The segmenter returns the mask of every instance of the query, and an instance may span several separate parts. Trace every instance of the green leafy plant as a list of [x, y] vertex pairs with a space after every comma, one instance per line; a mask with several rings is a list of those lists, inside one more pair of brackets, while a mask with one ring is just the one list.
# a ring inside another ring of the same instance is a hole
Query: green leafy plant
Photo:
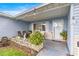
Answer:
[[33, 32], [31, 35], [30, 33], [29, 41], [30, 43], [36, 45], [41, 45], [39, 44], [43, 43], [44, 37], [39, 31], [37, 31]]
[[61, 32], [60, 35], [64, 38], [62, 39], [67, 40], [67, 32], [65, 31]]

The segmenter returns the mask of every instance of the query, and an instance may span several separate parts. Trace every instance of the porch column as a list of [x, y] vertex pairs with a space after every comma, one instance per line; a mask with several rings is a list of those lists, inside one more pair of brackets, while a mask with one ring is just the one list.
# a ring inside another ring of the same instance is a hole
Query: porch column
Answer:
[[67, 43], [69, 51], [69, 54], [72, 55], [73, 55], [73, 18], [72, 20], [73, 16], [73, 9], [72, 11], [73, 7], [73, 4], [71, 4], [68, 17], [68, 36]]

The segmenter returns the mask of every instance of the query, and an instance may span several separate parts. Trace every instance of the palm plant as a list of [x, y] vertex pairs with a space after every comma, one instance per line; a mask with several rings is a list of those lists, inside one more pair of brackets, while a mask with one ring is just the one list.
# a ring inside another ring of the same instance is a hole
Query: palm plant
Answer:
[[62, 39], [67, 40], [67, 31], [64, 31], [59, 34], [64, 38]]

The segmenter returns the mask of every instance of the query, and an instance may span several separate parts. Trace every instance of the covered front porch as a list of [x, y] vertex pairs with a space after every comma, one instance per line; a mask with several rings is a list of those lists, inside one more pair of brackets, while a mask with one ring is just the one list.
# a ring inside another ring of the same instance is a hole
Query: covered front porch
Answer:
[[[28, 29], [27, 27], [28, 31], [30, 30], [33, 31], [40, 31], [44, 34], [45, 34], [46, 39], [52, 40], [63, 41], [64, 41], [60, 34], [62, 31], [66, 31], [67, 33], [68, 29], [68, 24], [69, 10], [70, 5], [68, 4], [49, 4], [45, 6], [42, 7], [44, 8], [38, 8], [27, 13], [22, 15], [17, 16], [17, 17], [15, 18], [20, 19], [24, 21], [27, 21], [28, 23]], [[45, 8], [47, 9], [42, 9]], [[49, 8], [50, 7], [52, 8]], [[40, 9], [42, 10], [39, 10]]]
[[54, 56], [59, 55], [65, 55], [69, 54], [67, 47], [68, 40], [63, 40], [62, 36], [60, 34], [61, 32], [66, 31], [68, 34], [68, 28], [69, 24], [68, 26], [69, 22], [68, 24], [69, 18], [68, 20], [70, 9], [69, 10], [70, 5], [69, 4], [65, 4], [61, 5], [63, 4], [58, 4], [53, 8], [47, 8], [47, 6], [52, 6], [52, 4], [48, 4], [50, 5], [44, 6], [42, 7], [46, 7], [46, 9], [41, 11], [38, 9], [40, 8], [38, 8], [27, 13], [22, 15], [17, 16], [16, 19], [18, 19], [28, 22], [28, 31], [31, 30], [32, 32], [35, 31], [39, 31], [43, 33], [45, 37], [46, 41], [45, 39], [44, 47], [38, 54], [38, 56], [45, 55], [53, 55], [51, 56], [56, 55]]

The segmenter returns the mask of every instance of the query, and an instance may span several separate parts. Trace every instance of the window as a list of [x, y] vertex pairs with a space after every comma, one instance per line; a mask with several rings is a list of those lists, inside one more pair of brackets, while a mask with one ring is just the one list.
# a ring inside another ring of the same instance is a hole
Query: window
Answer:
[[42, 31], [47, 31], [45, 29], [45, 25], [42, 25]]
[[46, 31], [46, 29], [45, 24], [33, 24], [33, 30], [36, 31]]
[[36, 24], [33, 24], [33, 30], [36, 30]]

